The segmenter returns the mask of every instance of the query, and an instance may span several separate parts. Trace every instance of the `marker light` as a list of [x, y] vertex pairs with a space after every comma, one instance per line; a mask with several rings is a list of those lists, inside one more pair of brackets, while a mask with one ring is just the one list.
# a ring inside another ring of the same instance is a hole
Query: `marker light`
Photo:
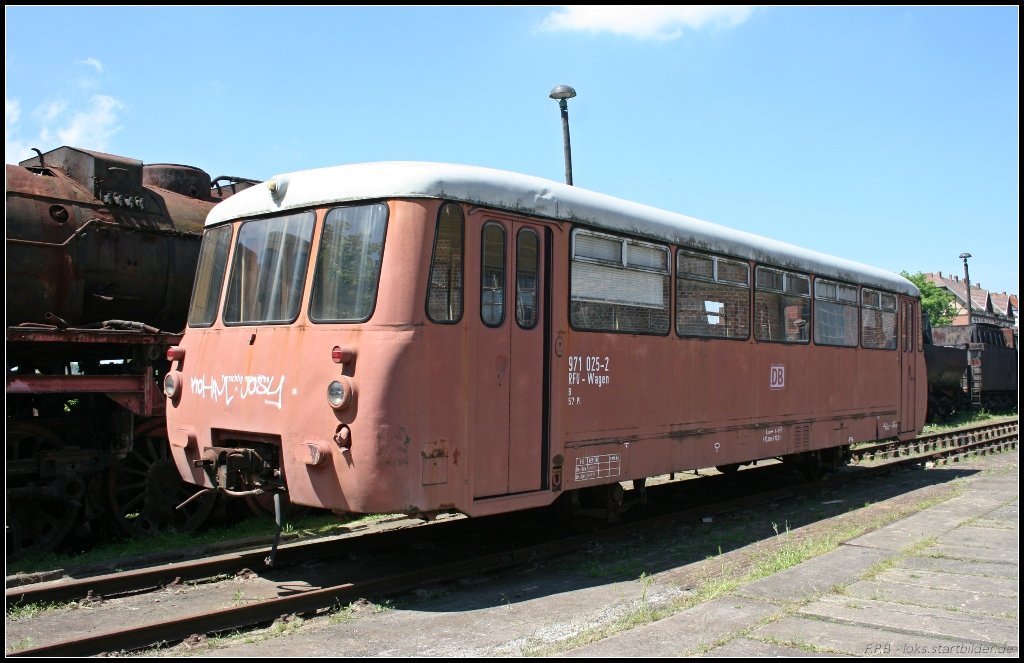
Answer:
[[355, 351], [350, 348], [343, 348], [336, 345], [332, 350], [332, 360], [336, 363], [349, 364], [355, 359]]
[[180, 375], [176, 372], [170, 372], [164, 377], [163, 390], [166, 397], [172, 400], [176, 399], [180, 395], [181, 389], [181, 382]]
[[327, 389], [327, 395], [329, 403], [334, 409], [339, 410], [345, 409], [351, 402], [354, 390], [354, 386], [352, 382], [349, 378], [342, 376], [341, 378], [330, 383]]

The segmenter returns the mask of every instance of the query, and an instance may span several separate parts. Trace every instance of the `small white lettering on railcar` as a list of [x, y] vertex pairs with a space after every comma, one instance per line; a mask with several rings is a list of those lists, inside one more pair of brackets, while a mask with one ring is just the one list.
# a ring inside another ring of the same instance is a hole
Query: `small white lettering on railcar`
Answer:
[[263, 397], [264, 404], [281, 409], [282, 405], [282, 397], [285, 378], [284, 374], [279, 377], [264, 375], [221, 374], [220, 376], [202, 376], [192, 377], [190, 381], [191, 393], [204, 399], [209, 398], [219, 403], [222, 397], [225, 405], [229, 405], [237, 397], [241, 399]]
[[567, 357], [568, 363], [568, 386], [567, 405], [572, 406], [580, 405], [583, 400], [577, 389], [577, 394], [573, 394], [573, 386], [582, 386], [587, 385], [601, 388], [610, 384], [610, 358], [606, 356], [595, 356], [571, 355]]

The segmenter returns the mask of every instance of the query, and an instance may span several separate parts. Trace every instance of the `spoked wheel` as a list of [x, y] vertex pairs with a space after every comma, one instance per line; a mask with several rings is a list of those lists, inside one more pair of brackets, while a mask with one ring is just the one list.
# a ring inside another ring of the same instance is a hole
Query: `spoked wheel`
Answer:
[[46, 476], [46, 455], [59, 453], [63, 445], [57, 435], [43, 427], [28, 423], [9, 422], [7, 430], [6, 507], [6, 554], [9, 559], [15, 559], [31, 553], [49, 552], [57, 548], [65, 539], [77, 520], [80, 512], [85, 485], [79, 477]]
[[192, 500], [181, 509], [175, 508], [203, 489], [181, 479], [171, 454], [164, 419], [147, 421], [136, 429], [132, 452], [111, 466], [108, 485], [108, 502], [116, 523], [123, 532], [133, 535], [171, 530], [184, 531], [195, 531], [207, 521], [216, 503], [217, 495], [211, 492]]

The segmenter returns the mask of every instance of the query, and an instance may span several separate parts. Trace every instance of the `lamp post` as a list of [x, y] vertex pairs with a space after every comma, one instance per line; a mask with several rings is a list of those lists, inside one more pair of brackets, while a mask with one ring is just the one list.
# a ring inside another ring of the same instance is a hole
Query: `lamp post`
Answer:
[[558, 100], [562, 122], [563, 130], [563, 140], [565, 167], [565, 178], [568, 185], [573, 185], [572, 173], [570, 140], [567, 105], [567, 100], [576, 96], [576, 92], [571, 86], [565, 85], [558, 85], [550, 92], [549, 97]]
[[964, 268], [964, 272], [966, 288], [967, 325], [972, 324], [972, 311], [971, 288], [968, 265], [968, 258], [972, 257], [972, 254], [966, 252], [960, 254], [959, 257], [963, 260]]

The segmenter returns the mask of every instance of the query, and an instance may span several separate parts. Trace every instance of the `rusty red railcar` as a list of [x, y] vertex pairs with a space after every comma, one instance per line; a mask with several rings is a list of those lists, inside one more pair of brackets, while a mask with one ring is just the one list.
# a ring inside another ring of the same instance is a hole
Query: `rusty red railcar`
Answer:
[[160, 381], [167, 369], [166, 348], [177, 343], [184, 327], [205, 217], [214, 204], [254, 182], [237, 178], [212, 178], [199, 168], [175, 164], [147, 164], [135, 159], [64, 146], [6, 168], [6, 484], [7, 557], [55, 548], [74, 530], [114, 521], [128, 531], [147, 530], [173, 523], [186, 524], [204, 518], [200, 502], [176, 513], [174, 507], [195, 489], [181, 483], [167, 448]]
[[169, 440], [179, 470], [186, 481], [235, 494], [285, 491], [292, 503], [357, 513], [415, 513], [427, 518], [447, 510], [477, 516], [547, 505], [561, 496], [570, 504], [598, 505], [612, 516], [621, 503], [624, 482], [708, 466], [728, 471], [760, 459], [779, 458], [811, 468], [835, 467], [853, 442], [915, 436], [924, 422], [926, 398], [919, 292], [909, 281], [887, 271], [548, 180], [490, 169], [440, 164], [402, 162], [343, 166], [281, 175], [219, 204], [209, 215], [187, 328], [165, 381]]

